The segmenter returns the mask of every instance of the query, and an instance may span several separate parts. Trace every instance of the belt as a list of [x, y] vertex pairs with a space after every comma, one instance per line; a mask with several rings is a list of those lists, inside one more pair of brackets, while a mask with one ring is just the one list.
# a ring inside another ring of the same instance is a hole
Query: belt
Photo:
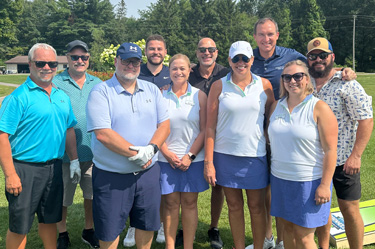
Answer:
[[33, 165], [38, 166], [49, 165], [53, 164], [60, 159], [55, 159], [49, 160], [45, 162], [28, 162], [15, 159], [12, 160], [15, 162], [20, 163]]

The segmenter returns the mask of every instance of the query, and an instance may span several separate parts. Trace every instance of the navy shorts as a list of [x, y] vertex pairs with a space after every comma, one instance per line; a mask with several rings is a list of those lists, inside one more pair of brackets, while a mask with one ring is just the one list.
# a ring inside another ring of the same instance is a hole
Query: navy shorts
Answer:
[[19, 234], [27, 234], [30, 230], [36, 213], [37, 214], [39, 223], [52, 224], [61, 221], [62, 213], [63, 190], [62, 169], [62, 160], [55, 160], [53, 164], [30, 163], [18, 161], [14, 161], [15, 169], [22, 183], [22, 191], [17, 197], [5, 191], [7, 199], [9, 203], [9, 231]]
[[335, 172], [333, 178], [333, 184], [335, 188], [337, 197], [340, 199], [350, 201], [359, 200], [361, 197], [361, 190], [360, 171], [356, 174], [352, 175], [346, 174], [344, 170], [343, 169], [343, 165], [336, 167]]
[[128, 174], [120, 174], [99, 169], [94, 164], [92, 177], [93, 183], [93, 214], [95, 229], [95, 233], [98, 239], [105, 241], [112, 241], [116, 239], [119, 234], [123, 231], [126, 225], [126, 221], [129, 216], [130, 220], [130, 225], [138, 229], [148, 231], [157, 231], [160, 227], [160, 216], [159, 212], [160, 208], [161, 193], [160, 188], [160, 166], [156, 163], [153, 167], [137, 174], [130, 173]]

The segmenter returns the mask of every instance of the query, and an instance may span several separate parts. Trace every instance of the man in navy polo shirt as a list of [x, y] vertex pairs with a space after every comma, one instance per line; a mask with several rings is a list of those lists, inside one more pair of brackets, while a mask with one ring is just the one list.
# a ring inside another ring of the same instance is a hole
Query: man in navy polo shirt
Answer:
[[138, 78], [144, 80], [151, 82], [158, 86], [160, 89], [167, 85], [167, 86], [171, 84], [171, 81], [169, 72], [169, 68], [163, 64], [164, 59], [167, 53], [166, 44], [164, 39], [161, 35], [152, 35], [148, 37], [146, 41], [145, 54], [147, 58], [147, 63], [141, 65], [141, 69]]
[[75, 133], [73, 127], [76, 123], [69, 97], [61, 90], [56, 88], [52, 83], [58, 63], [56, 59], [56, 51], [48, 44], [38, 43], [31, 48], [28, 55], [30, 74], [25, 83], [11, 93], [3, 102], [0, 111], [0, 162], [5, 178], [6, 195], [9, 205], [9, 227], [6, 239], [6, 248], [25, 248], [27, 234], [31, 228], [35, 214], [37, 214], [39, 223], [38, 230], [40, 236], [46, 249], [56, 249], [56, 223], [61, 221], [63, 194], [62, 159], [65, 149], [69, 155], [71, 167], [79, 166], [76, 149]]
[[123, 43], [117, 51], [115, 62], [116, 72], [112, 78], [95, 86], [90, 93], [87, 104], [87, 131], [92, 132], [93, 170], [93, 213], [96, 235], [99, 239], [101, 249], [112, 248], [117, 248], [119, 241], [119, 235], [125, 227], [127, 218], [130, 217], [130, 225], [136, 228], [135, 237], [137, 248], [150, 249], [154, 232], [160, 228], [160, 217], [159, 212], [161, 195], [160, 190], [160, 167], [155, 162], [158, 150], [168, 136], [170, 131], [167, 106], [158, 87], [149, 82], [137, 79], [139, 74], [142, 55], [141, 48], [134, 43]]

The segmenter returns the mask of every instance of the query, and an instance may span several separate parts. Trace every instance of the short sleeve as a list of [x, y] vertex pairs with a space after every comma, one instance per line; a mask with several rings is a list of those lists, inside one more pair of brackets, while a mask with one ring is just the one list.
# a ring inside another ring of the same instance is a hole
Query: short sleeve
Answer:
[[93, 130], [111, 128], [111, 120], [109, 112], [110, 112], [108, 97], [104, 87], [99, 87], [103, 85], [96, 85], [92, 90], [89, 95], [86, 107], [87, 123], [87, 132], [92, 132]]
[[0, 111], [0, 130], [4, 132], [9, 134], [14, 135], [16, 131], [22, 117], [23, 113], [23, 106], [21, 102], [18, 98], [12, 95], [9, 95], [3, 100], [2, 105]]
[[157, 112], [157, 120], [158, 124], [159, 124], [169, 119], [168, 107], [166, 99], [163, 96], [160, 90], [157, 90], [156, 93]]
[[368, 119], [373, 117], [372, 100], [371, 96], [367, 95], [363, 87], [357, 81], [354, 80], [346, 82], [344, 89], [345, 89], [344, 94], [344, 99], [346, 107], [350, 116], [354, 120], [363, 120]]
[[67, 125], [68, 128], [70, 128], [74, 127], [77, 123], [77, 121], [73, 111], [72, 106], [69, 98], [69, 115]]

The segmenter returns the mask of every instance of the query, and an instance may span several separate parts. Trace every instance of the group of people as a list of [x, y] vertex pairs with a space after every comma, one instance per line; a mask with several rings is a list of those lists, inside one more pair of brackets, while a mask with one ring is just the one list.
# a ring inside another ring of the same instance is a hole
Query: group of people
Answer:
[[[142, 49], [134, 43], [123, 43], [117, 50], [115, 61], [115, 73], [111, 79], [103, 82], [87, 73], [90, 56], [87, 44], [76, 39], [67, 45], [68, 69], [56, 76], [56, 51], [48, 44], [35, 44], [29, 51], [30, 77], [3, 101], [0, 111], [0, 161], [5, 176], [6, 196], [9, 203], [9, 227], [6, 240], [6, 248], [24, 248], [36, 212], [39, 222], [39, 233], [45, 248], [69, 248], [70, 242], [67, 226], [67, 209], [73, 202], [74, 193], [78, 182], [83, 191], [85, 220], [81, 239], [93, 248], [117, 248], [128, 218], [130, 225], [123, 243], [126, 247], [151, 248], [154, 231], [158, 231], [157, 242], [164, 242], [167, 249], [183, 244], [184, 248], [193, 248], [198, 221], [198, 194], [211, 186], [211, 222], [208, 235], [212, 249], [224, 248], [218, 227], [221, 210], [226, 198], [233, 242], [236, 249], [287, 248], [316, 248], [314, 233], [318, 234], [319, 248], [329, 249], [330, 212], [332, 185], [335, 187], [339, 206], [344, 217], [346, 231], [351, 248], [363, 248], [363, 223], [359, 212], [361, 156], [370, 138], [372, 130], [372, 99], [355, 79], [355, 73], [349, 69], [338, 70], [333, 67], [335, 57], [332, 46], [327, 39], [319, 37], [308, 42], [306, 57], [295, 50], [277, 46], [278, 32], [277, 23], [271, 18], [262, 18], [255, 25], [253, 35], [258, 47], [254, 51], [247, 41], [236, 41], [230, 47], [228, 57], [229, 69], [215, 62], [219, 51], [212, 39], [204, 38], [199, 41], [196, 52], [198, 64], [192, 67], [187, 55], [177, 54], [170, 59], [169, 68], [162, 64], [167, 51], [165, 40], [159, 34], [148, 37], [145, 50], [148, 63], [142, 64]], [[244, 189], [251, 220], [253, 245], [245, 246]], [[277, 241], [273, 237], [271, 215], [276, 217]], [[56, 223], [60, 235], [56, 239]], [[182, 230], [178, 229], [181, 214]]]

